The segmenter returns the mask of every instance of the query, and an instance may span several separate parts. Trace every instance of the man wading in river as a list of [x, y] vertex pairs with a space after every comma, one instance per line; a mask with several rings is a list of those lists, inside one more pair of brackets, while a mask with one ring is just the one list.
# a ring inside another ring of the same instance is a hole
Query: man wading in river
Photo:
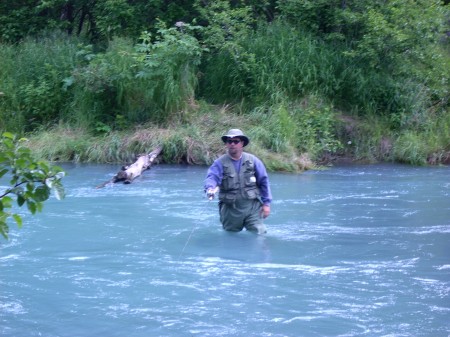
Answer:
[[272, 198], [269, 181], [266, 169], [261, 160], [255, 156], [249, 153], [243, 152], [243, 148], [249, 144], [249, 139], [240, 129], [232, 129], [222, 136], [222, 140], [226, 145], [227, 153], [215, 160], [208, 170], [205, 182], [205, 190], [209, 199], [214, 199], [216, 188], [219, 187], [219, 208], [220, 220], [224, 229], [228, 231], [239, 232], [245, 227], [245, 229], [260, 234], [266, 233], [266, 228], [262, 220], [270, 215], [270, 205]]

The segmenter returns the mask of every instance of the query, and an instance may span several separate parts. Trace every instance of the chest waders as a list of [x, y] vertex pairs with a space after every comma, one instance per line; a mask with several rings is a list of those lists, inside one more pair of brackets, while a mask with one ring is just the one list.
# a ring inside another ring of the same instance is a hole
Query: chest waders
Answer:
[[225, 230], [230, 231], [241, 231], [244, 227], [248, 230], [262, 234], [266, 232], [260, 212], [262, 204], [259, 189], [257, 185], [256, 180], [253, 155], [243, 152], [241, 160], [241, 164], [239, 172], [237, 172], [231, 158], [227, 155], [223, 155], [220, 159], [223, 167], [223, 177], [219, 192], [219, 200], [220, 220]]

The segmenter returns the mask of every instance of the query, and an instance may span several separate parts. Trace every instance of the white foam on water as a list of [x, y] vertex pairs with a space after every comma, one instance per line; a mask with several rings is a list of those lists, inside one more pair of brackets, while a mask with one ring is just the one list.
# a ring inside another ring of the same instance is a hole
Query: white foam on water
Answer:
[[172, 281], [156, 280], [152, 280], [148, 283], [153, 286], [158, 286], [177, 287], [187, 288], [191, 289], [200, 290], [197, 285], [195, 285], [191, 283], [186, 283], [178, 281]]
[[71, 257], [67, 259], [70, 261], [84, 261], [90, 259], [90, 257], [86, 256], [77, 256], [75, 257]]
[[434, 306], [430, 306], [430, 310], [432, 311], [441, 312], [450, 312], [450, 307], [444, 307], [436, 306], [432, 305]]
[[428, 227], [423, 227], [415, 230], [411, 232], [412, 234], [419, 235], [423, 235], [439, 233], [445, 234], [450, 233], [450, 226], [430, 226]]
[[22, 305], [22, 304], [16, 301], [11, 301], [5, 302], [1, 301], [0, 304], [0, 317], [4, 314], [16, 314], [14, 315], [22, 314], [26, 314], [27, 312], [23, 306]]
[[298, 316], [285, 320], [280, 321], [284, 324], [288, 324], [293, 322], [296, 321], [306, 321], [308, 322], [313, 320], [316, 319], [321, 318], [317, 316]]
[[335, 266], [327, 267], [321, 267], [308, 265], [294, 264], [288, 264], [266, 263], [257, 263], [252, 265], [254, 268], [269, 269], [287, 269], [291, 270], [302, 271], [306, 273], [313, 274], [327, 275], [339, 273], [346, 272], [350, 270], [350, 268], [344, 267]]
[[438, 270], [443, 270], [450, 269], [450, 265], [443, 265], [436, 268]]
[[20, 259], [20, 255], [18, 254], [9, 254], [11, 255], [7, 255], [2, 257], [0, 255], [0, 262], [5, 262], [12, 261]]

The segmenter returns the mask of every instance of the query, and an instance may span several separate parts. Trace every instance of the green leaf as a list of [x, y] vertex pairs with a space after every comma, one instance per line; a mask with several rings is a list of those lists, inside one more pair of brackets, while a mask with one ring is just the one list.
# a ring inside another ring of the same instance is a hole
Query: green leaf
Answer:
[[0, 178], [4, 176], [9, 170], [7, 169], [2, 169], [4, 170], [0, 170]]
[[43, 208], [43, 203], [41, 202], [37, 202], [36, 205], [36, 211], [41, 212]]
[[2, 135], [3, 137], [8, 138], [12, 140], [16, 137], [11, 133], [9, 132], [4, 132]]
[[6, 147], [8, 149], [14, 149], [14, 142], [10, 139], [3, 139], [3, 143]]
[[4, 208], [11, 208], [12, 206], [13, 199], [12, 198], [8, 196], [4, 196], [1, 200], [3, 204]]
[[[9, 156], [7, 156], [7, 153], [0, 151], [0, 162], [2, 165], [9, 166], [8, 163], [9, 165]], [[1, 146], [1, 141], [0, 144]]]
[[35, 189], [34, 193], [33, 198], [36, 202], [42, 202], [48, 199], [50, 195], [50, 189], [46, 186], [39, 186]]
[[49, 166], [46, 162], [40, 161], [37, 163], [41, 170], [44, 170], [42, 171], [46, 172], [50, 171], [50, 167]]
[[0, 234], [6, 239], [8, 239], [8, 233], [9, 229], [5, 221], [0, 221]]
[[12, 216], [16, 222], [19, 229], [20, 228], [22, 227], [22, 218], [17, 214], [13, 214]]
[[20, 158], [16, 160], [15, 164], [16, 166], [21, 168], [25, 168], [27, 167], [29, 163], [26, 159], [22, 158]]
[[17, 198], [17, 203], [20, 208], [23, 204], [24, 204], [26, 200], [22, 195], [18, 195]]
[[35, 214], [37, 209], [36, 204], [36, 203], [30, 200], [27, 200], [27, 207], [29, 211], [33, 214]]

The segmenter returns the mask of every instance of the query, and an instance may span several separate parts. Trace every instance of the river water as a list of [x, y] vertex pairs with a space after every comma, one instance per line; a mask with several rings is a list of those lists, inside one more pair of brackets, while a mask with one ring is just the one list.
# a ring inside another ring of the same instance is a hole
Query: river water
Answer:
[[262, 237], [248, 232], [230, 233], [222, 231], [219, 222], [216, 201], [208, 202], [201, 190], [207, 167], [155, 166], [129, 185], [117, 184], [95, 189], [97, 185], [111, 178], [120, 168], [112, 165], [65, 165], [68, 174], [64, 179], [67, 196], [62, 202], [52, 198], [46, 202], [43, 212], [35, 216], [24, 215], [24, 226], [19, 231], [13, 224], [9, 241], [0, 240], [0, 336], [132, 336], [240, 336], [450, 336], [450, 168], [422, 168], [394, 165], [347, 166], [295, 174], [272, 173], [270, 177], [274, 199], [271, 216], [265, 221], [269, 232]]

